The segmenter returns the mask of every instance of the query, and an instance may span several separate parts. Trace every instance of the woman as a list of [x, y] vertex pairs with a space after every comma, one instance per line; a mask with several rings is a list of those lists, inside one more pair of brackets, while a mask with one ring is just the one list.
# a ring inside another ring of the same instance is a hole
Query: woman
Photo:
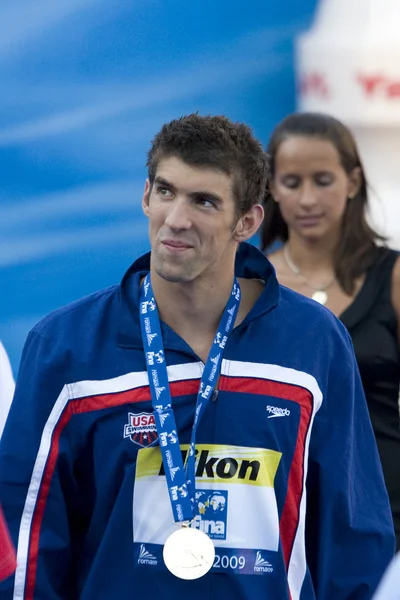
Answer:
[[290, 115], [279, 124], [271, 136], [268, 148], [270, 157], [271, 181], [265, 204], [265, 218], [262, 230], [262, 247], [275, 267], [278, 278], [282, 284], [323, 304], [342, 320], [352, 337], [380, 455], [393, 514], [398, 547], [400, 547], [400, 425], [398, 404], [400, 377], [400, 260], [397, 252], [383, 246], [384, 239], [366, 221], [368, 202], [366, 177], [353, 136], [343, 124], [332, 117], [320, 114], [303, 113]]

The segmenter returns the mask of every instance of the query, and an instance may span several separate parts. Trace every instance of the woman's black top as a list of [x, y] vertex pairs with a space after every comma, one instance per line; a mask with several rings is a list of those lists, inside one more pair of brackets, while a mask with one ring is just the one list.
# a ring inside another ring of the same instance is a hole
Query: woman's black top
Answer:
[[339, 317], [348, 330], [352, 338], [372, 423], [381, 459], [385, 479], [391, 504], [397, 540], [398, 549], [400, 549], [400, 427], [399, 404], [400, 366], [400, 355], [398, 335], [398, 318], [391, 301], [392, 274], [395, 262], [399, 254], [393, 250], [381, 248], [376, 260], [367, 272], [365, 281], [354, 301]]

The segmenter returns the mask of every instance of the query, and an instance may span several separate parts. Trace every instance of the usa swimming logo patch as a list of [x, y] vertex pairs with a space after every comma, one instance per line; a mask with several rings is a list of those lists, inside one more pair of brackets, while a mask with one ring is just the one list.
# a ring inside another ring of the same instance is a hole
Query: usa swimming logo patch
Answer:
[[143, 412], [138, 414], [130, 413], [128, 415], [128, 424], [125, 424], [124, 429], [124, 438], [130, 438], [132, 442], [142, 447], [146, 447], [150, 446], [158, 439], [155, 419], [153, 413], [147, 413]]

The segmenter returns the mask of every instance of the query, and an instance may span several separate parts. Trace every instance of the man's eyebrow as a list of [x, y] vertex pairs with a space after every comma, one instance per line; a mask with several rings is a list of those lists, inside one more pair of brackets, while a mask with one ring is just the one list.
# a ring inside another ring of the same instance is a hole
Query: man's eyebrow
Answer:
[[205, 198], [217, 204], [221, 204], [223, 203], [223, 199], [218, 195], [214, 193], [207, 190], [203, 191], [199, 190], [189, 194], [189, 196], [193, 198], [194, 199], [198, 199]]
[[167, 180], [160, 176], [156, 176], [154, 181], [157, 185], [161, 185], [171, 190], [175, 190], [175, 188], [173, 184], [167, 181]]
[[[220, 196], [208, 190], [198, 190], [187, 194], [193, 199], [206, 198], [218, 204], [222, 204], [223, 200]], [[160, 186], [166, 187], [168, 189], [172, 191], [177, 191], [174, 185], [163, 177], [159, 175], [155, 177], [154, 183]]]

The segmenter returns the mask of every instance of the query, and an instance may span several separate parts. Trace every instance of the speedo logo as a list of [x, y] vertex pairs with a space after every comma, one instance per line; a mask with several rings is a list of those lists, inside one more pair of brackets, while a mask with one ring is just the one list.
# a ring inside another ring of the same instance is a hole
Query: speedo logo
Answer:
[[[257, 482], [262, 465], [260, 460], [254, 460], [244, 459], [237, 457], [220, 457], [212, 456], [209, 450], [205, 449], [200, 451], [196, 448], [195, 453], [196, 467], [196, 478], [204, 478], [218, 480], [237, 482]], [[187, 458], [188, 450], [181, 450], [183, 462], [185, 463]], [[158, 475], [165, 475], [164, 465], [162, 463]]]
[[271, 414], [266, 418], [282, 417], [291, 415], [290, 414], [290, 410], [286, 408], [282, 408], [274, 406], [267, 405], [266, 407], [266, 411]]

